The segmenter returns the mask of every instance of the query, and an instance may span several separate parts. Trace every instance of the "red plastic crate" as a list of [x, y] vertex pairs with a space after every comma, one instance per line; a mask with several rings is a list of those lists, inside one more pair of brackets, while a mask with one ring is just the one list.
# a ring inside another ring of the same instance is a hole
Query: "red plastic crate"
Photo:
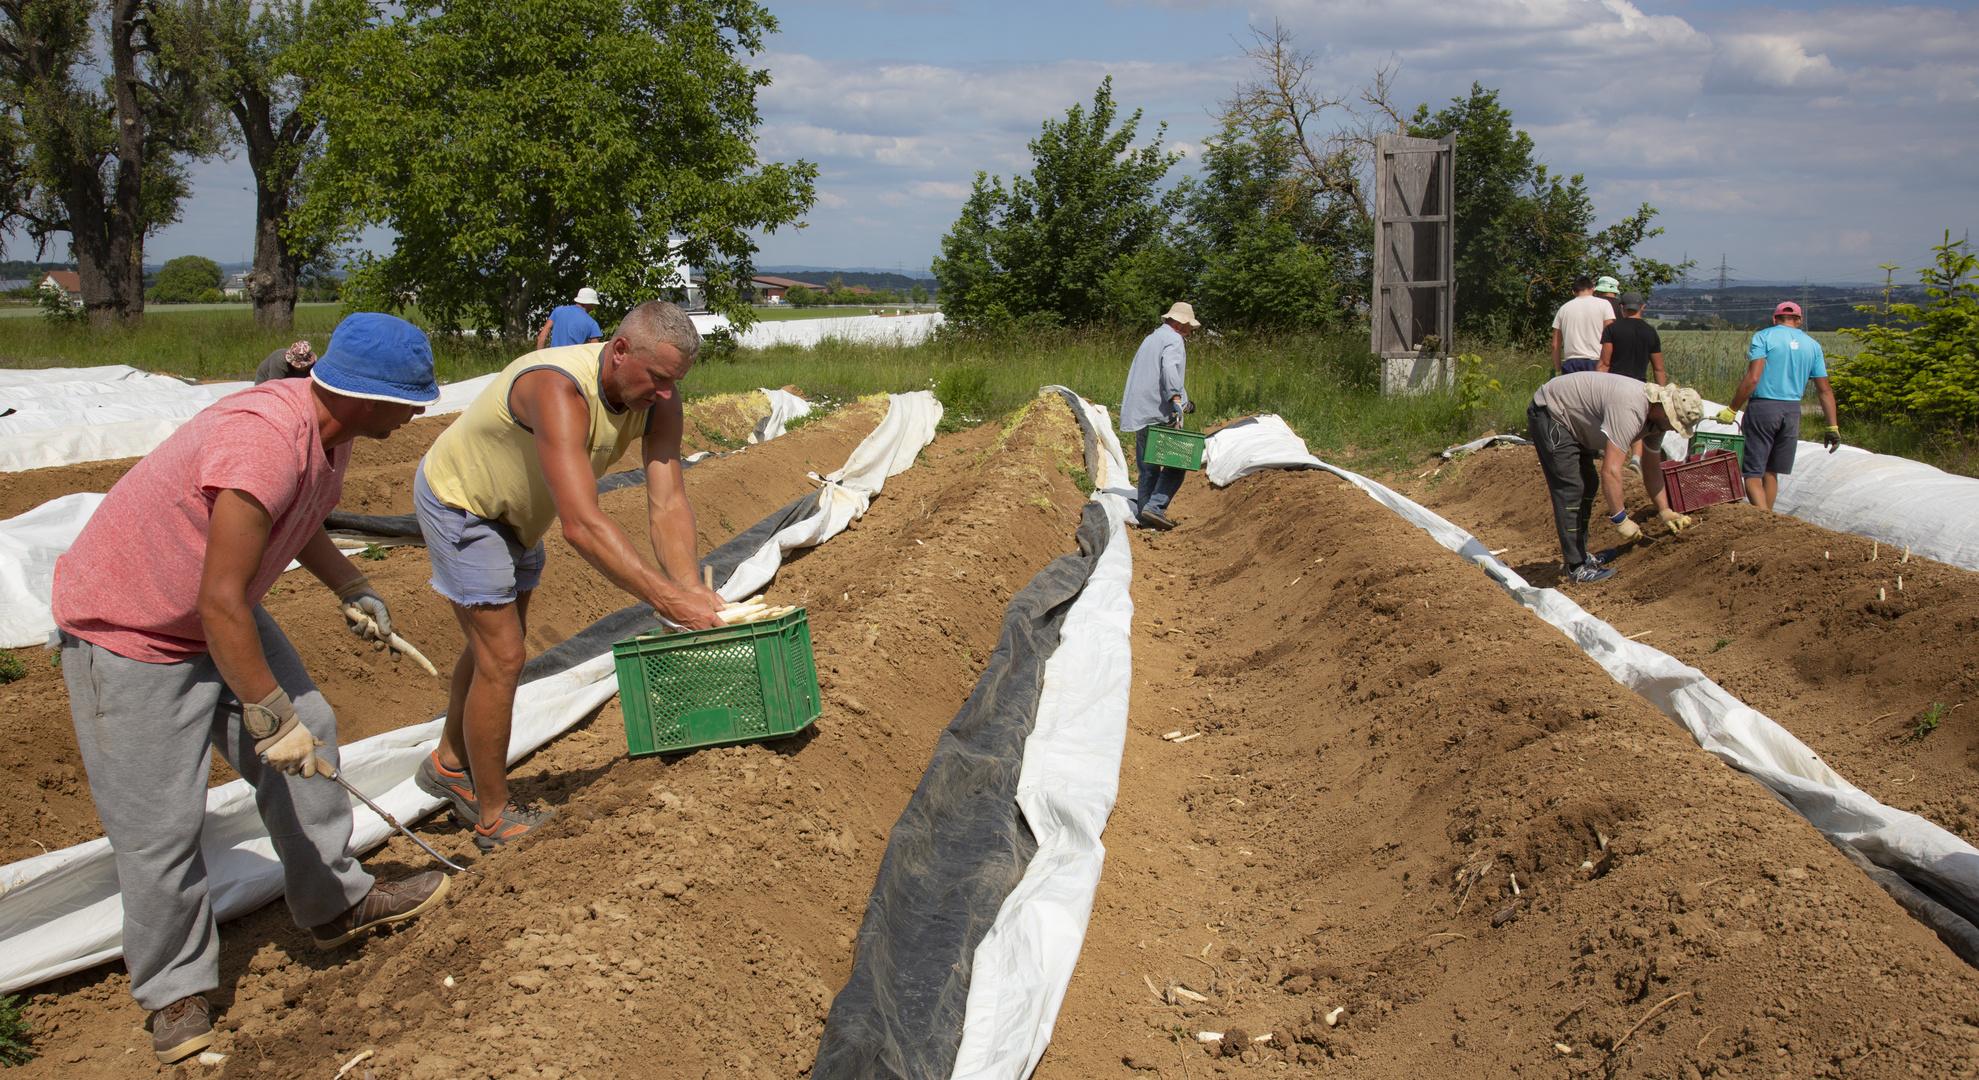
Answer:
[[1662, 467], [1666, 491], [1671, 508], [1678, 513], [1688, 513], [1703, 506], [1738, 501], [1746, 496], [1743, 479], [1740, 474], [1740, 457], [1720, 448], [1681, 462], [1665, 462]]

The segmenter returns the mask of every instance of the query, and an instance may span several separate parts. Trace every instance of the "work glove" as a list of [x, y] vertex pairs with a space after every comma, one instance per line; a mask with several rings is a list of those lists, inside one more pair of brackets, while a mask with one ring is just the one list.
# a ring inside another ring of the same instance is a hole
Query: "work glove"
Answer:
[[362, 639], [379, 643], [381, 647], [390, 641], [393, 631], [391, 615], [383, 598], [371, 586], [367, 576], [360, 576], [335, 590], [340, 609], [348, 621], [350, 630]]
[[1672, 533], [1677, 533], [1692, 525], [1693, 521], [1690, 516], [1672, 511], [1662, 510], [1658, 512], [1659, 521]]
[[1737, 419], [1736, 414], [1731, 408], [1721, 408], [1714, 418], [1718, 423], [1729, 425], [1735, 424]]
[[314, 748], [321, 745], [297, 719], [289, 696], [279, 686], [259, 702], [242, 704], [243, 726], [250, 738], [255, 740], [254, 750], [267, 764], [291, 775], [314, 776], [316, 771]]
[[1610, 520], [1623, 540], [1627, 541], [1637, 539], [1641, 534], [1641, 529], [1628, 515], [1626, 509], [1612, 516]]
[[1196, 410], [1196, 404], [1192, 399], [1184, 403], [1181, 407], [1181, 411], [1186, 414], [1193, 414]]
[[1835, 426], [1828, 426], [1825, 431], [1823, 438], [1823, 443], [1830, 455], [1835, 452], [1841, 444], [1841, 439], [1839, 428]]

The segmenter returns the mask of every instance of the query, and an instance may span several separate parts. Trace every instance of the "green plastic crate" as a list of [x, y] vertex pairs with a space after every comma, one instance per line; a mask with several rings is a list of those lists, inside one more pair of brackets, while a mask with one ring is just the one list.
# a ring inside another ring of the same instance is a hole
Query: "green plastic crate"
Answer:
[[1689, 457], [1695, 457], [1715, 449], [1728, 450], [1742, 459], [1745, 437], [1741, 434], [1697, 431], [1693, 434], [1688, 447]]
[[1143, 457], [1148, 463], [1194, 471], [1201, 470], [1206, 437], [1203, 433], [1162, 426], [1149, 426]]
[[698, 631], [642, 635], [615, 643], [613, 649], [628, 748], [634, 756], [761, 741], [796, 734], [820, 717], [821, 702], [806, 610], [800, 609], [775, 619]]

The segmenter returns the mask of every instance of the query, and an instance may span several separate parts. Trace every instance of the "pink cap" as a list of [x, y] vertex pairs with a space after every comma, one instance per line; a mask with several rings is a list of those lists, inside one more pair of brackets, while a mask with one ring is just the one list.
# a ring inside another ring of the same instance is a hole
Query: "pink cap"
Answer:
[[1803, 315], [1802, 310], [1798, 304], [1790, 301], [1780, 303], [1776, 308], [1773, 314], [1776, 318], [1780, 316], [1789, 314], [1797, 316]]

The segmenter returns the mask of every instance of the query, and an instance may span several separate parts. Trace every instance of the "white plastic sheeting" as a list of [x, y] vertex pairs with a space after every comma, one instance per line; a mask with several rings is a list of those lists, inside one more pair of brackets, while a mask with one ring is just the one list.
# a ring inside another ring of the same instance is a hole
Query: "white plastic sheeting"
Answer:
[[[1046, 1048], [1085, 937], [1105, 855], [1101, 838], [1117, 796], [1131, 685], [1132, 546], [1125, 532], [1129, 501], [1099, 489], [1092, 497], [1106, 509], [1111, 532], [1108, 543], [1063, 624], [1059, 646], [1047, 662], [1033, 730], [1026, 742], [1016, 798], [1039, 846], [974, 955], [962, 1036], [951, 1076], [959, 1080], [1021, 1080], [1033, 1071]], [[1125, 463], [1116, 438], [1108, 440], [1097, 474], [1125, 475]], [[1111, 434], [1105, 410], [1083, 401], [1091, 429]]]
[[889, 411], [881, 423], [851, 454], [845, 466], [823, 478], [817, 495], [822, 511], [794, 523], [775, 534], [757, 552], [738, 565], [718, 591], [725, 599], [738, 600], [749, 596], [773, 578], [787, 551], [819, 545], [865, 514], [872, 496], [882, 489], [886, 479], [912, 466], [919, 451], [932, 441], [944, 410], [930, 390], [890, 396]]
[[770, 414], [760, 419], [748, 439], [749, 444], [761, 443], [782, 435], [785, 431], [785, 427], [791, 420], [809, 413], [811, 406], [806, 400], [785, 390], [759, 388], [759, 392], [765, 395], [771, 406]]
[[750, 348], [764, 348], [780, 345], [793, 345], [809, 348], [829, 339], [858, 343], [892, 345], [914, 345], [926, 340], [946, 318], [939, 312], [897, 316], [868, 316], [760, 321], [738, 336], [738, 345]]
[[[192, 416], [221, 398], [253, 385], [249, 382], [226, 382], [192, 385], [172, 376], [149, 374], [120, 364], [101, 367], [0, 370], [0, 411], [15, 410], [0, 419], [0, 472], [146, 455]], [[441, 387], [440, 399], [426, 410], [428, 416], [462, 411], [496, 376], [492, 374]]]
[[[99, 839], [0, 867], [0, 994], [121, 956], [121, 904], [113, 856], [107, 839]], [[281, 895], [281, 868], [244, 779], [209, 790], [202, 844], [216, 920], [235, 918]], [[444, 718], [367, 738], [341, 748], [344, 776], [401, 821], [415, 820], [442, 805], [416, 787], [412, 778], [421, 759], [437, 745]], [[565, 671], [519, 687], [508, 759], [513, 763], [582, 719], [617, 693], [612, 655], [608, 650]], [[895, 396], [887, 420], [854, 452], [846, 470], [857, 483], [861, 505], [882, 487], [886, 477], [912, 464], [915, 452], [931, 438], [941, 410], [929, 392]], [[392, 833], [378, 816], [353, 800], [352, 852], [369, 850]], [[877, 440], [912, 439], [925, 430], [923, 440], [909, 449], [872, 445]]]
[[1979, 570], [1979, 479], [1954, 475], [1920, 462], [1844, 446], [1831, 455], [1818, 443], [1800, 442], [1792, 474], [1781, 477], [1775, 509], [1829, 529], [1863, 536], [1968, 570]]
[[1276, 414], [1262, 414], [1228, 426], [1211, 435], [1205, 442], [1203, 460], [1203, 475], [1213, 486], [1223, 487], [1246, 475], [1265, 469], [1318, 468], [1322, 463], [1310, 454], [1305, 442]]
[[0, 648], [19, 648], [42, 644], [55, 626], [49, 609], [55, 560], [65, 551], [106, 496], [98, 493], [77, 493], [55, 499], [13, 518], [0, 522]]
[[1476, 564], [1524, 606], [1568, 636], [1611, 675], [1683, 726], [1705, 750], [1762, 783], [1822, 830], [1847, 841], [1871, 861], [1961, 900], [1968, 908], [1979, 908], [1979, 850], [1923, 817], [1886, 806], [1846, 781], [1785, 728], [1739, 701], [1699, 671], [1651, 647], [1629, 640], [1556, 590], [1534, 588], [1471, 534], [1383, 485], [1344, 469], [1322, 464], [1325, 469], [1349, 481], [1465, 559]]

